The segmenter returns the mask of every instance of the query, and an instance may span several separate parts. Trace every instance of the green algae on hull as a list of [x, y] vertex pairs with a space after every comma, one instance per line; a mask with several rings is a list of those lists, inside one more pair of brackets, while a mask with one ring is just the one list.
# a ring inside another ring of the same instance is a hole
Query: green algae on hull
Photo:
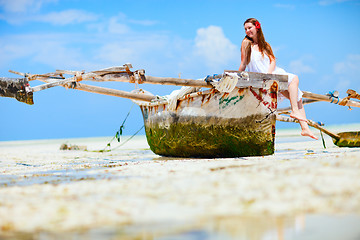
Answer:
[[[226, 123], [217, 118], [219, 124], [203, 124], [207, 121], [178, 121], [174, 122], [165, 128], [159, 124], [153, 124], [150, 126], [146, 126], [146, 136], [151, 149], [156, 154], [164, 156], [185, 157], [233, 157], [256, 156], [270, 155], [274, 153], [274, 138], [273, 129], [275, 125], [270, 123], [275, 120], [268, 120], [264, 123], [256, 123], [253, 116], [251, 119], [253, 123], [249, 124], [250, 119], [238, 121], [234, 119], [230, 120]], [[268, 130], [264, 132], [264, 127]]]

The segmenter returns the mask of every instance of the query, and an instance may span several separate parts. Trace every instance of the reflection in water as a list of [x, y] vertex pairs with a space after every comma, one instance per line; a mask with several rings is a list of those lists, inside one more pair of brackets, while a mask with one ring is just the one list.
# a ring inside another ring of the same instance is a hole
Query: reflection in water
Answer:
[[230, 240], [234, 239], [245, 240], [249, 239], [254, 240], [268, 240], [273, 239], [277, 240], [298, 239], [306, 239], [310, 240], [325, 239], [329, 240], [342, 239], [360, 239], [360, 228], [358, 227], [360, 223], [360, 216], [335, 216], [313, 215], [300, 215], [293, 217], [273, 217], [269, 216], [245, 217], [221, 217], [204, 220], [195, 227], [191, 226], [176, 233], [154, 233], [151, 235], [142, 235], [142, 239], [152, 239], [171, 240], [175, 239], [196, 240], [208, 239], [215, 240]]
[[[269, 239], [276, 239], [281, 240], [285, 239], [284, 236], [285, 230], [291, 229], [294, 230], [297, 228], [296, 225], [297, 219], [302, 218], [302, 216], [296, 217], [270, 217], [270, 216], [237, 217], [225, 217], [217, 218], [212, 221], [208, 222], [205, 226], [207, 232], [211, 233], [210, 236], [218, 236], [214, 239], [252, 239], [256, 240]], [[298, 229], [304, 229], [302, 227]]]
[[192, 222], [179, 222], [153, 223], [138, 225], [131, 224], [127, 226], [110, 227], [76, 230], [72, 232], [63, 232], [59, 233], [51, 232], [41, 232], [28, 234], [20, 233], [10, 235], [4, 235], [0, 234], [0, 238], [5, 237], [20, 239], [106, 239], [166, 240], [234, 240], [271, 240], [299, 239], [314, 240], [320, 239], [333, 240], [340, 239], [344, 240], [351, 239], [360, 239], [360, 216], [356, 215], [350, 216], [299, 215], [295, 217], [250, 216], [246, 217], [229, 216], [219, 217]]

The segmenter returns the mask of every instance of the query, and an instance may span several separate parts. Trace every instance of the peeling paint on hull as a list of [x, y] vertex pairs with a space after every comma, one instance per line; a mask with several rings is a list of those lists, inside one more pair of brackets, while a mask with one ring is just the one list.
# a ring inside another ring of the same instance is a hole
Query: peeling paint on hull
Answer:
[[152, 151], [158, 155], [176, 157], [204, 157], [202, 158], [257, 156], [270, 155], [274, 153], [275, 126], [276, 121], [275, 112], [277, 105], [277, 88], [273, 92], [275, 81], [268, 89], [257, 89], [249, 88], [235, 89], [230, 93], [222, 93], [212, 90], [192, 95], [186, 96], [178, 101], [176, 111], [169, 111], [166, 104], [152, 105], [140, 105], [143, 114], [146, 134], [148, 143]]

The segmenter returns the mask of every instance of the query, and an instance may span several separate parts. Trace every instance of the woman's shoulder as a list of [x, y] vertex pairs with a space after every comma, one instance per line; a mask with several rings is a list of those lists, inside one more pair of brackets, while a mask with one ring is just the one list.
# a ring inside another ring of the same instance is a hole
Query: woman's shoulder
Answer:
[[242, 43], [246, 43], [247, 44], [252, 43], [252, 41], [246, 37], [245, 37], [242, 42]]
[[243, 47], [245, 47], [252, 44], [252, 43], [249, 39], [245, 38], [244, 38], [241, 45]]

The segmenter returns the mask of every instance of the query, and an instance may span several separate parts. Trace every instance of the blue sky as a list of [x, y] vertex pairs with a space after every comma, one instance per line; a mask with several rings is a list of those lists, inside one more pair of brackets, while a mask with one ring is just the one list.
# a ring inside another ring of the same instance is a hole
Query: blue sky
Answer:
[[[240, 62], [240, 45], [244, 36], [243, 23], [248, 17], [254, 17], [260, 20], [267, 41], [272, 45], [279, 66], [284, 68], [288, 71], [300, 75], [300, 89], [322, 94], [332, 90], [338, 90], [343, 98], [348, 87], [360, 91], [360, 0], [276, 1], [259, 0], [255, 1], [203, 1], [199, 0], [167, 1], [160, 0], [148, 1], [106, 0], [102, 1], [90, 0], [0, 0], [0, 77], [18, 77], [8, 72], [9, 69], [30, 73], [43, 73], [52, 72], [58, 69], [91, 71], [113, 66], [120, 66], [126, 63], [133, 63], [133, 70], [145, 69], [147, 75], [168, 77], [201, 78], [214, 73], [220, 73], [225, 69], [238, 69]], [[30, 106], [9, 98], [0, 98], [0, 107], [2, 115], [0, 119], [0, 141], [10, 140], [110, 136], [116, 132], [132, 105], [130, 100], [88, 93], [56, 87], [34, 94], [35, 105]], [[356, 108], [350, 111], [346, 108], [327, 103], [315, 103], [306, 107], [308, 118], [328, 124], [360, 123], [360, 109]], [[143, 125], [141, 113], [138, 107], [134, 107], [126, 124], [124, 134], [131, 135]], [[166, 95], [178, 87], [143, 84], [141, 87], [157, 95]], [[108, 83], [103, 86], [129, 91], [135, 88], [132, 84], [121, 83]], [[298, 127], [290, 123], [280, 123], [278, 127]], [[285, 100], [281, 105], [286, 107], [289, 101]], [[31, 82], [32, 87], [40, 83], [36, 82]]]

